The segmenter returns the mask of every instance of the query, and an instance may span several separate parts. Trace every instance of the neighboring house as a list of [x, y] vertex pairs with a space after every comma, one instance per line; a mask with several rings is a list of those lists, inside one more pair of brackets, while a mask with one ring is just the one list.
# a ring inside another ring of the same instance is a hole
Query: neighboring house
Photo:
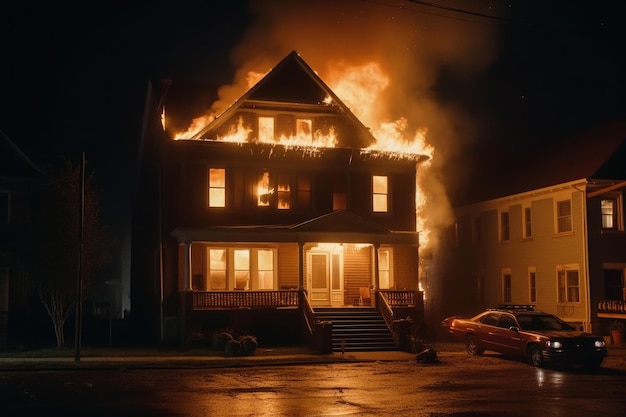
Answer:
[[419, 163], [427, 156], [388, 154], [364, 149], [377, 140], [296, 52], [291, 53], [226, 111], [190, 139], [173, 140], [161, 127], [160, 118], [165, 95], [158, 85], [150, 86], [140, 156], [136, 201], [133, 211], [131, 317], [144, 340], [175, 339], [184, 343], [225, 327], [237, 333], [252, 333], [264, 340], [300, 340], [319, 331], [319, 310], [330, 307], [357, 310], [355, 306], [382, 314], [391, 329], [394, 323], [409, 316], [421, 320], [423, 301], [418, 286], [418, 254], [419, 234], [416, 230], [415, 176]]
[[[439, 261], [443, 270], [441, 287], [446, 301], [442, 316], [476, 313], [482, 309], [502, 304], [532, 304], [536, 309], [555, 314], [594, 333], [607, 335], [610, 324], [616, 319], [626, 319], [625, 286], [626, 256], [626, 239], [623, 195], [626, 190], [626, 123], [620, 121], [576, 139], [552, 153], [544, 149], [518, 173], [518, 182], [513, 181], [508, 184], [509, 190], [524, 190], [516, 192], [500, 192], [502, 196], [456, 207], [456, 222], [449, 234]], [[548, 155], [544, 165], [540, 164], [542, 155]]]
[[33, 203], [36, 187], [42, 181], [42, 174], [39, 168], [0, 130], [0, 348], [5, 347], [18, 339], [23, 343], [24, 333], [23, 324], [28, 314], [29, 293], [24, 280], [24, 256], [28, 243], [24, 239], [26, 227], [33, 214]]

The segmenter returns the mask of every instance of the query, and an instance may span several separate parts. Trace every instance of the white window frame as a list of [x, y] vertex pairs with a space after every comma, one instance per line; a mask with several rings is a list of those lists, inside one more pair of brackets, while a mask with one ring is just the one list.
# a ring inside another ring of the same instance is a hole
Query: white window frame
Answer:
[[[571, 198], [566, 198], [562, 199], [555, 199], [554, 207], [555, 221], [555, 230], [557, 234], [568, 234], [573, 232], [573, 206]], [[559, 209], [561, 203], [568, 203], [570, 213], [567, 215], [560, 215]], [[566, 221], [567, 219], [569, 223], [569, 229], [562, 228], [562, 221]]]
[[[393, 248], [389, 247], [382, 247], [378, 249], [379, 255], [379, 281], [380, 289], [393, 289], [395, 284], [394, 285], [393, 262]], [[386, 270], [380, 262], [382, 251], [387, 253], [388, 264]], [[383, 286], [380, 279], [382, 275], [381, 272], [386, 272], [388, 277], [387, 281], [387, 286]]]
[[[389, 176], [385, 175], [380, 175], [376, 174], [372, 176], [372, 211], [375, 213], [389, 213]], [[380, 189], [377, 185], [382, 185], [376, 178], [384, 179], [384, 189]]]
[[[277, 274], [277, 249], [270, 247], [214, 247], [210, 246], [206, 248], [207, 252], [207, 262], [206, 266], [207, 280], [206, 291], [241, 291], [276, 290], [278, 285]], [[226, 250], [226, 289], [211, 289], [209, 280], [211, 271], [210, 264], [210, 250]], [[247, 270], [249, 274], [248, 288], [241, 289], [236, 289], [235, 251], [241, 251], [243, 250], [249, 251], [249, 264]], [[272, 283], [273, 288], [269, 288], [259, 289], [259, 272], [258, 255], [259, 251], [272, 251], [273, 270], [266, 269], [265, 272], [272, 271]]]
[[[510, 212], [507, 208], [507, 210], [503, 210], [499, 211], [498, 221], [499, 229], [499, 237], [500, 242], [509, 242], [511, 239], [511, 225]], [[505, 225], [504, 220], [505, 216], [507, 220]]]
[[[580, 269], [578, 264], [556, 265], [556, 276], [557, 298], [557, 303], [581, 303], [582, 288], [581, 284], [582, 280]], [[576, 272], [577, 282], [575, 286], [569, 281], [573, 279], [573, 273]], [[564, 281], [563, 286], [561, 282], [562, 278]], [[571, 291], [575, 290], [575, 296]]]
[[[225, 168], [213, 167], [209, 167], [208, 172], [208, 197], [207, 195], [208, 206], [211, 208], [226, 208], [226, 177], [227, 173]], [[211, 182], [213, 177], [212, 172], [218, 173], [218, 171], [222, 173], [221, 177], [224, 182]]]
[[[501, 274], [502, 293], [502, 297], [503, 303], [512, 303], [513, 297], [513, 290], [512, 273], [510, 268], [503, 268]], [[508, 279], [508, 287], [507, 284], [507, 277]], [[506, 293], [508, 288], [508, 294]]]
[[[623, 216], [622, 193], [607, 193], [601, 197], [600, 201], [601, 219], [601, 224], [602, 230], [608, 230], [623, 231], [624, 229]], [[603, 212], [602, 203], [605, 200], [609, 200], [613, 202], [613, 209], [612, 220], [614, 224], [612, 227], [606, 227], [604, 222], [605, 216]]]
[[536, 304], [537, 300], [537, 282], [536, 267], [528, 267], [528, 279], [529, 299], [529, 303]]

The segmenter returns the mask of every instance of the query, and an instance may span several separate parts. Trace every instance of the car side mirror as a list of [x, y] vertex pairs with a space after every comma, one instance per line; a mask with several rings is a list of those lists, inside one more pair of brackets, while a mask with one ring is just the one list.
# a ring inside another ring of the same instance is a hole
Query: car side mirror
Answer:
[[518, 332], [521, 330], [516, 326], [512, 326], [508, 328], [510, 329], [509, 330], [516, 332]]

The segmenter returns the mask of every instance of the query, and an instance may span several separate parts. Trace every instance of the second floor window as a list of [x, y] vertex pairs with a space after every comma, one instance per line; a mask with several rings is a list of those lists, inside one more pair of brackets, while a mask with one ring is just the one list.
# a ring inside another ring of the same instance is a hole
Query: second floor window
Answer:
[[210, 168], [209, 171], [209, 180], [208, 203], [209, 207], [225, 207], [226, 193], [226, 170], [221, 168]]
[[557, 201], [557, 205], [556, 209], [557, 213], [557, 233], [572, 232], [572, 213], [571, 200], [564, 200], [562, 201]]
[[372, 177], [373, 183], [373, 212], [388, 212], [388, 177], [386, 176], [375, 175]]
[[275, 140], [274, 127], [275, 125], [273, 117], [258, 117], [258, 138], [259, 142], [266, 143], [271, 143]]
[[503, 241], [509, 241], [510, 239], [510, 229], [509, 212], [501, 212], [500, 217], [500, 233], [501, 231], [500, 240]]
[[577, 269], [572, 269], [563, 267], [557, 270], [558, 292], [558, 302], [580, 302], [579, 272]]
[[603, 198], [601, 201], [601, 211], [602, 229], [618, 229], [618, 216], [617, 218], [618, 209], [617, 198]]
[[279, 174], [277, 177], [277, 209], [290, 209], [291, 205], [291, 197], [290, 176], [287, 174]]
[[530, 207], [525, 207], [524, 210], [524, 238], [528, 238], [532, 237], [532, 212]]
[[311, 208], [311, 179], [308, 175], [302, 174], [297, 176], [297, 208], [301, 210], [307, 210]]

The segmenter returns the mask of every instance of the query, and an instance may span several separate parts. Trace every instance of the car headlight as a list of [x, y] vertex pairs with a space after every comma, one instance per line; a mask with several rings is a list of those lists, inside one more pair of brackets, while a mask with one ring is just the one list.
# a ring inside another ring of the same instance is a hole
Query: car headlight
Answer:
[[549, 348], [559, 349], [562, 348], [562, 343], [558, 341], [555, 341], [549, 340], [546, 342], [546, 346]]
[[597, 348], [602, 348], [606, 347], [606, 344], [604, 340], [601, 340], [599, 339], [594, 342], [594, 346]]

